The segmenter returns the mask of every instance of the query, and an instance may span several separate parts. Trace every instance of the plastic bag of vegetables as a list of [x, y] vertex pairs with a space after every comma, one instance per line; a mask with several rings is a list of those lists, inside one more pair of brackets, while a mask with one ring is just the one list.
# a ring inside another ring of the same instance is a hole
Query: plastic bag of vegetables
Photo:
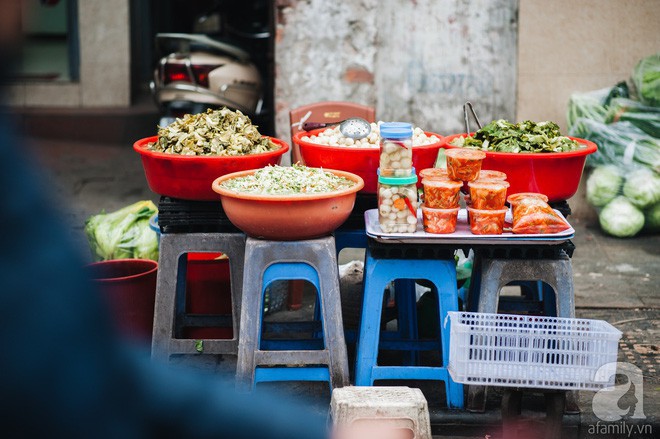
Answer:
[[94, 260], [127, 259], [134, 258], [158, 260], [158, 242], [156, 233], [149, 226], [149, 219], [158, 212], [156, 207], [150, 200], [137, 202], [111, 213], [102, 213], [89, 217], [85, 224], [85, 230]]
[[660, 138], [660, 107], [655, 107], [647, 106], [635, 100], [623, 98], [612, 99], [608, 107], [604, 122], [610, 124], [622, 121], [627, 121], [642, 131], [651, 136], [656, 138]]
[[579, 118], [569, 130], [570, 135], [590, 140], [598, 145], [598, 151], [587, 157], [587, 164], [591, 166], [607, 164], [613, 164], [617, 166], [629, 167], [635, 164], [642, 165], [660, 173], [660, 139], [652, 137], [628, 121], [606, 124], [586, 118]]
[[650, 106], [660, 106], [660, 52], [642, 59], [635, 67], [632, 76], [632, 80], [639, 96], [639, 100], [643, 103]]

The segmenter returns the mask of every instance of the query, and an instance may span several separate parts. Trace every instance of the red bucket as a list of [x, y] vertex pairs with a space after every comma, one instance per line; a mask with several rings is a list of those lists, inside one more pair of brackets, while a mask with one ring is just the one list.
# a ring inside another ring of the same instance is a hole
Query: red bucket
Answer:
[[131, 339], [149, 343], [152, 335], [155, 298], [157, 270], [158, 265], [155, 261], [139, 259], [125, 259], [98, 262], [87, 265], [86, 269], [92, 280], [98, 287], [109, 306], [114, 322], [120, 333]]

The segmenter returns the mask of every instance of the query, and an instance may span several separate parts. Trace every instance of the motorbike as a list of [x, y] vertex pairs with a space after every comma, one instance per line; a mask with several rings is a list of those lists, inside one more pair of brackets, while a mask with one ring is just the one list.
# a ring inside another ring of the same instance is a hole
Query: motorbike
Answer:
[[154, 71], [153, 79], [150, 83], [151, 92], [162, 114], [159, 125], [166, 126], [185, 114], [193, 114], [202, 112], [209, 108], [227, 107], [244, 113], [251, 117], [259, 116], [263, 108], [263, 84], [259, 71], [250, 58], [249, 53], [234, 45], [211, 38], [203, 34], [161, 33], [156, 35], [156, 47], [159, 53], [167, 52], [159, 61]]

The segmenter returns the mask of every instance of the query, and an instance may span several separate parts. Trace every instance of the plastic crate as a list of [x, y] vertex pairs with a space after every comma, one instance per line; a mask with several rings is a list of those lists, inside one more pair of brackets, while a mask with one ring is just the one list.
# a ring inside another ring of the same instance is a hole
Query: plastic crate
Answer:
[[569, 389], [596, 390], [613, 385], [616, 368], [618, 342], [622, 333], [605, 321], [585, 319], [530, 316], [465, 312], [448, 312], [451, 321], [450, 340], [449, 371], [454, 381], [466, 384], [551, 389]]

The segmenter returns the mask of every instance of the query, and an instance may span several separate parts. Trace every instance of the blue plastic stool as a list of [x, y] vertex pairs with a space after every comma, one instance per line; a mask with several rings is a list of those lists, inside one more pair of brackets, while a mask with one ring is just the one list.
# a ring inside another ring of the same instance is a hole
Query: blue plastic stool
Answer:
[[[338, 273], [334, 237], [329, 237], [300, 241], [269, 241], [250, 238], [246, 240], [241, 315], [241, 336], [239, 340], [237, 366], [237, 389], [244, 391], [252, 390], [257, 382], [278, 381], [329, 381], [331, 388], [342, 387], [349, 384], [348, 363], [342, 325]], [[316, 288], [319, 322], [289, 322], [265, 324], [263, 320], [263, 300], [266, 287], [272, 282], [281, 280], [306, 280]], [[284, 326], [285, 330], [318, 332], [323, 337], [306, 340], [262, 340], [262, 327]]]
[[[454, 259], [398, 258], [375, 258], [369, 246], [366, 252], [363, 308], [356, 357], [356, 371], [355, 384], [359, 386], [371, 386], [377, 380], [443, 380], [445, 384], [447, 404], [449, 408], [462, 408], [464, 403], [463, 398], [463, 386], [452, 381], [447, 369], [449, 352], [449, 329], [442, 329], [439, 340], [426, 341], [416, 340], [386, 340], [390, 348], [413, 351], [428, 350], [439, 350], [442, 355], [442, 366], [436, 367], [412, 366], [381, 366], [377, 365], [381, 324], [381, 315], [383, 303], [383, 292], [390, 282], [397, 279], [426, 279], [433, 283], [438, 293], [438, 305], [439, 321], [443, 322], [448, 312], [458, 310], [457, 284]], [[412, 315], [406, 304], [414, 306], [414, 295], [411, 300], [400, 300], [399, 305], [403, 305], [399, 318]], [[409, 295], [414, 293], [414, 289], [402, 288]], [[398, 323], [408, 325], [409, 321]]]

